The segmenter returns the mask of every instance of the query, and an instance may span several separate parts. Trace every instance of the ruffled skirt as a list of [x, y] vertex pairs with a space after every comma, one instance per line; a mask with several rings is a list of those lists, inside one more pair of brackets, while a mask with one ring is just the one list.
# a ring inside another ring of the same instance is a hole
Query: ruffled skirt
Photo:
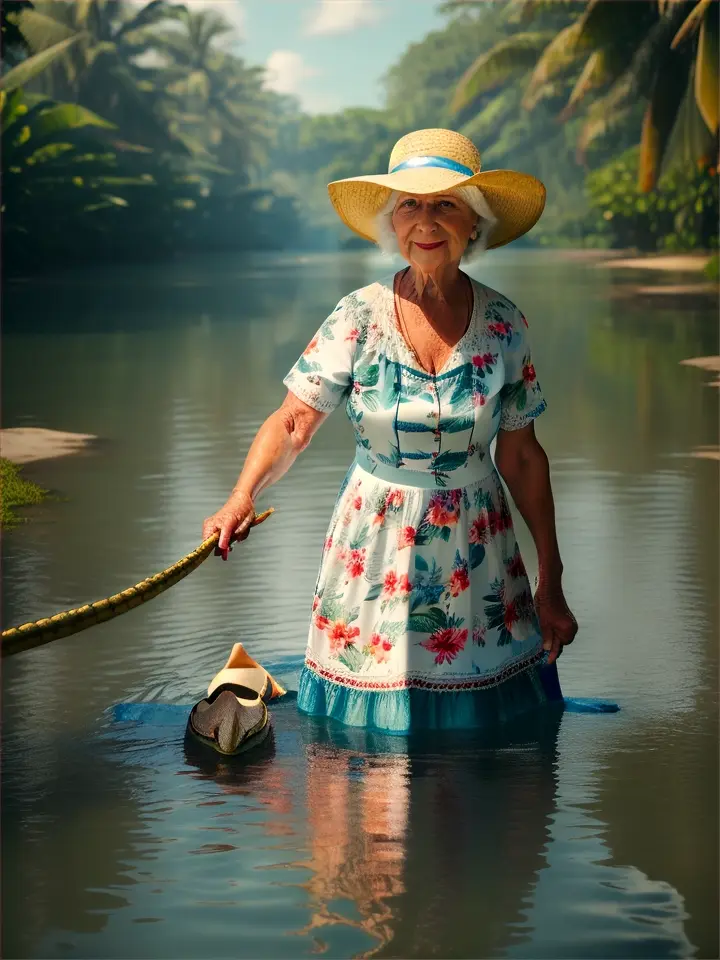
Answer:
[[298, 710], [312, 716], [329, 717], [351, 727], [361, 727], [378, 732], [403, 735], [422, 730], [465, 729], [481, 729], [493, 727], [553, 703], [562, 703], [563, 699], [556, 669], [556, 664], [533, 666], [493, 687], [466, 691], [438, 691], [411, 687], [397, 690], [375, 691], [356, 689], [327, 680], [306, 666], [302, 670], [298, 691]]

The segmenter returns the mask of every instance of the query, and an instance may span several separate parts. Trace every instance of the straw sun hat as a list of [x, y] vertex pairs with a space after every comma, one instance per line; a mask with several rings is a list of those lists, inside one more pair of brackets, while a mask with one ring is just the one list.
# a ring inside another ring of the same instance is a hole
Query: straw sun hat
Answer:
[[345, 224], [362, 237], [373, 242], [378, 241], [376, 218], [387, 202], [392, 191], [414, 194], [448, 192], [457, 187], [477, 186], [481, 190], [497, 220], [489, 239], [488, 249], [505, 245], [530, 230], [538, 220], [544, 208], [546, 193], [543, 183], [531, 175], [509, 170], [493, 170], [482, 172], [480, 153], [471, 141], [459, 133], [442, 129], [423, 129], [406, 135], [396, 142], [391, 155], [387, 174], [369, 175], [335, 181], [328, 185], [329, 195], [336, 211]]

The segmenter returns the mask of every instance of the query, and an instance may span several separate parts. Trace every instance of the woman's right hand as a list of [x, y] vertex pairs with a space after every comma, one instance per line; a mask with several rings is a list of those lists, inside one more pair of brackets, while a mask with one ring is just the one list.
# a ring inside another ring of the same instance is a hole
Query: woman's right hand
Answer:
[[222, 556], [223, 560], [227, 560], [233, 542], [245, 540], [249, 534], [252, 522], [255, 517], [255, 511], [253, 501], [247, 493], [233, 493], [224, 506], [213, 515], [204, 520], [202, 535], [203, 541], [212, 536], [215, 532], [219, 531], [220, 535], [215, 551], [215, 556]]

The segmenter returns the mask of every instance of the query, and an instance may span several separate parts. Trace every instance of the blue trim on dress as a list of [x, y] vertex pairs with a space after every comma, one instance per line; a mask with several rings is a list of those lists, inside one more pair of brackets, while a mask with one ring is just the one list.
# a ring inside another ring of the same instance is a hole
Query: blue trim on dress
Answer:
[[466, 691], [442, 691], [414, 688], [386, 691], [373, 691], [351, 688], [321, 677], [307, 666], [303, 667], [299, 682], [297, 706], [301, 713], [312, 716], [332, 718], [345, 725], [393, 735], [405, 735], [418, 731], [437, 730], [488, 729], [540, 708], [558, 704], [568, 713], [617, 713], [620, 708], [616, 703], [595, 698], [564, 698], [561, 690], [556, 663], [548, 665], [546, 654], [543, 661], [492, 687]]
[[300, 712], [313, 716], [330, 717], [346, 725], [402, 736], [417, 730], [471, 729], [490, 727], [548, 703], [549, 699], [544, 687], [539, 667], [532, 667], [497, 685], [485, 689], [443, 692], [414, 688], [386, 691], [373, 691], [354, 689], [325, 679], [306, 666], [300, 676], [297, 705]]

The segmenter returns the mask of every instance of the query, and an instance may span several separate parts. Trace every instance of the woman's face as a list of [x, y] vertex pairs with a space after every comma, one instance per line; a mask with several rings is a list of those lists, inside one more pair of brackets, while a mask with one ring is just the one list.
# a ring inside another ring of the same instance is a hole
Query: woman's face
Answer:
[[416, 266], [424, 273], [430, 273], [445, 265], [459, 262], [476, 224], [477, 214], [459, 198], [449, 193], [427, 195], [400, 194], [391, 218], [401, 254], [407, 261]]

